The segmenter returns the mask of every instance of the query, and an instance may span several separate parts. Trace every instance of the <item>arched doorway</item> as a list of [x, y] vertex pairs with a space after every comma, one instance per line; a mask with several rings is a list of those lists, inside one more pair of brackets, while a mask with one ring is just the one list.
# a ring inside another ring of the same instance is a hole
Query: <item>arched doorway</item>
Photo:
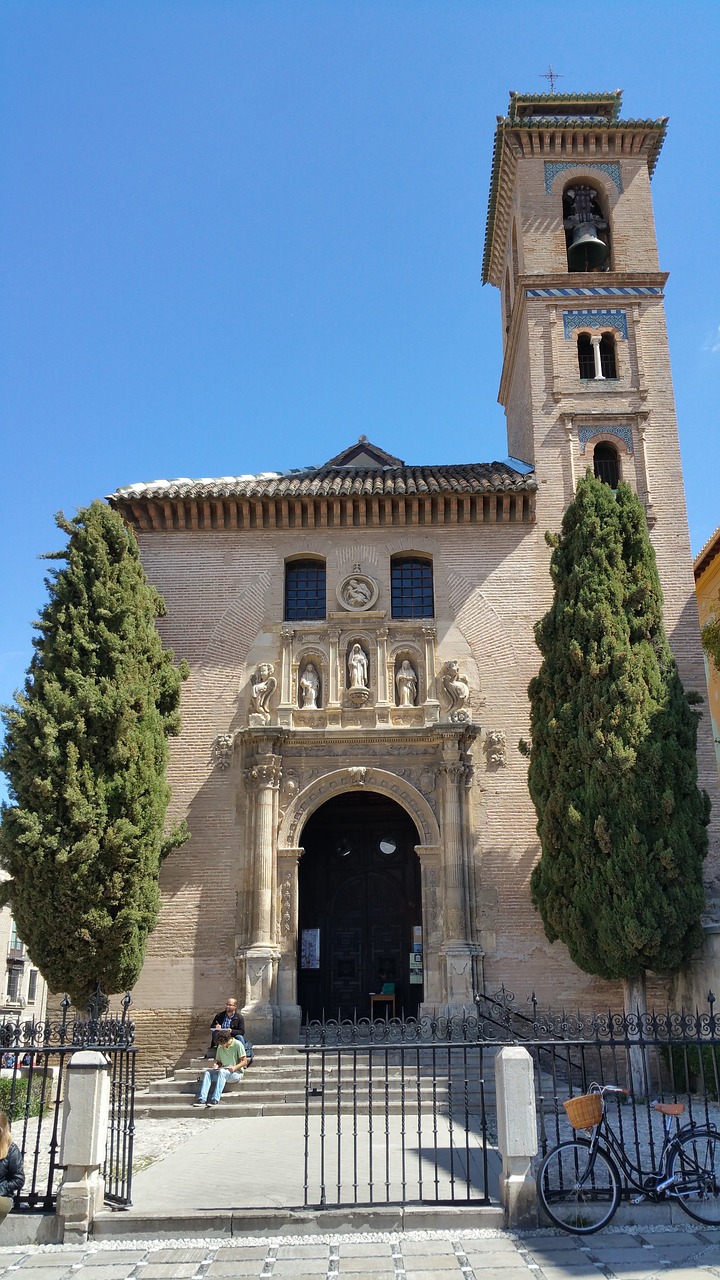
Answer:
[[304, 1018], [368, 1016], [371, 992], [380, 992], [383, 981], [394, 986], [396, 1014], [415, 1015], [423, 996], [421, 957], [422, 933], [420, 865], [414, 846], [419, 843], [416, 827], [403, 808], [385, 796], [365, 790], [334, 796], [308, 819], [299, 842], [305, 850], [298, 868], [299, 918], [298, 999]]

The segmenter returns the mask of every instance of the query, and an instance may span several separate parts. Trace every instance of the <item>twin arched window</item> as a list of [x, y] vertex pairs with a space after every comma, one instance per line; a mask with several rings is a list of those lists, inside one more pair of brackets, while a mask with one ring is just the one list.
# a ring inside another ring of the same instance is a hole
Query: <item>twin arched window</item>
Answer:
[[614, 335], [610, 333], [592, 336], [587, 333], [579, 333], [577, 343], [579, 374], [581, 380], [613, 380], [617, 378], [616, 348]]

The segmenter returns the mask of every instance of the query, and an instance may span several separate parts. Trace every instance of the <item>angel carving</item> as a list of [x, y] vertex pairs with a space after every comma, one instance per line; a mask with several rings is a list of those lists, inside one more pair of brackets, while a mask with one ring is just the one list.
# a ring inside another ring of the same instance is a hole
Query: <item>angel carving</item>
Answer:
[[270, 663], [259, 664], [251, 683], [251, 713], [266, 721], [270, 719], [269, 701], [277, 686], [277, 681], [274, 676], [274, 666]]
[[466, 719], [468, 715], [466, 705], [469, 698], [469, 688], [467, 677], [460, 672], [458, 661], [449, 661], [446, 666], [442, 682], [445, 691], [450, 701], [449, 711], [451, 720], [458, 719]]

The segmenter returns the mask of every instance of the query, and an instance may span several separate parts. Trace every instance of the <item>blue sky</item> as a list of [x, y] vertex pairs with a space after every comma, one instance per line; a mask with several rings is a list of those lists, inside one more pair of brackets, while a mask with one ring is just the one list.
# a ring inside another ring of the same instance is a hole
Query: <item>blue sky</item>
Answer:
[[442, 0], [4, 0], [0, 14], [0, 273], [3, 283], [0, 343], [0, 409], [3, 431], [1, 702], [9, 702], [31, 657], [31, 623], [44, 596], [41, 554], [62, 544], [52, 519], [128, 483], [161, 477], [225, 475], [321, 463], [363, 434], [411, 463], [490, 460], [507, 456], [503, 413], [496, 402], [501, 350], [498, 294], [480, 279], [494, 119], [506, 110], [509, 90], [548, 90], [542, 74], [552, 62], [562, 92], [624, 89], [625, 117], [670, 116], [669, 134], [653, 184], [661, 266], [671, 272], [667, 308], [693, 549], [696, 553], [720, 520], [717, 408], [720, 377], [717, 116], [720, 4], [606, 2], [599, 6], [520, 5]]

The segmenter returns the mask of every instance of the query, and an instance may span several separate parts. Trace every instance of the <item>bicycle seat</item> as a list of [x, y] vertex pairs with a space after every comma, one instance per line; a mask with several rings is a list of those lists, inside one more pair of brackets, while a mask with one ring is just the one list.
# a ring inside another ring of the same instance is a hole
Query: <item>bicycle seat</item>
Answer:
[[670, 1103], [654, 1102], [652, 1105], [653, 1110], [663, 1115], [672, 1116], [678, 1116], [683, 1114], [685, 1110], [685, 1105], [680, 1103]]

